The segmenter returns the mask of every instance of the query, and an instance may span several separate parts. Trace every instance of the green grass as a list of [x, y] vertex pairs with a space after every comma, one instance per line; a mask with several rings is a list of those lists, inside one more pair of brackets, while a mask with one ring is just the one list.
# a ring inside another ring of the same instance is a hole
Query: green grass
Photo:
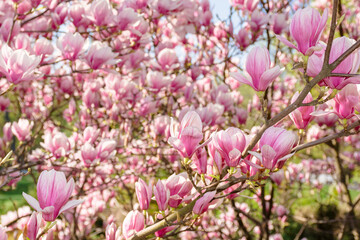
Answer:
[[36, 187], [33, 180], [30, 176], [26, 176], [21, 179], [17, 184], [15, 189], [9, 189], [6, 191], [0, 191], [0, 215], [2, 215], [8, 212], [27, 204], [25, 200], [22, 195], [22, 192], [25, 192], [33, 196], [36, 195]]

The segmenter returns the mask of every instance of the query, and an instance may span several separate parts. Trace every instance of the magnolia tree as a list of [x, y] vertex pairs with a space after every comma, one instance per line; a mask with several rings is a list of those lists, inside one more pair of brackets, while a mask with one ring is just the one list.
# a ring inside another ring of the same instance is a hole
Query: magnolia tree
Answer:
[[203, 0], [1, 0], [0, 5], [0, 103], [1, 117], [0, 160], [1, 216], [0, 239], [163, 239], [360, 239], [360, 122], [359, 118], [360, 96], [358, 88], [360, 59], [360, 2], [356, 0], [311, 1], [299, 0], [230, 0], [228, 17], [223, 19], [214, 13], [214, 3]]

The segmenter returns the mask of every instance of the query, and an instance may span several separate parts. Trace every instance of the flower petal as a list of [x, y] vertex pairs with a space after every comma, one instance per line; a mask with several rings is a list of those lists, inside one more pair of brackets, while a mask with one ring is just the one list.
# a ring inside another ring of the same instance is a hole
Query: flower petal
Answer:
[[39, 212], [42, 211], [42, 210], [38, 201], [33, 197], [23, 192], [22, 194], [25, 199], [29, 204], [29, 205], [37, 211]]
[[78, 200], [73, 200], [69, 201], [60, 209], [59, 214], [70, 209], [75, 207], [83, 203], [85, 201], [82, 199]]
[[290, 47], [291, 48], [293, 48], [299, 51], [297, 47], [292, 43], [288, 41], [285, 37], [278, 35], [276, 35], [277, 39], [283, 43], [284, 44]]

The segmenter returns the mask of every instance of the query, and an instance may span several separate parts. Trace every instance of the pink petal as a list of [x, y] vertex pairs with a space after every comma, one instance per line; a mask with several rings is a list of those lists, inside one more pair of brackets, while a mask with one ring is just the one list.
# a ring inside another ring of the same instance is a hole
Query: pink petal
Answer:
[[315, 111], [310, 114], [311, 115], [316, 117], [321, 116], [325, 116], [330, 114], [333, 113], [329, 111], [325, 111], [319, 110], [320, 111]]
[[263, 145], [261, 149], [261, 153], [263, 157], [263, 164], [265, 168], [272, 169], [273, 167], [274, 157], [275, 159], [276, 153], [275, 151], [271, 146], [267, 145]]
[[258, 169], [264, 169], [264, 167], [262, 167], [246, 159], [244, 159], [244, 162], [248, 165], [249, 165]]
[[280, 41], [284, 44], [290, 47], [291, 48], [293, 48], [299, 51], [297, 47], [292, 43], [288, 41], [285, 37], [278, 35], [275, 36], [278, 38], [279, 42]]
[[273, 81], [281, 74], [282, 70], [279, 66], [274, 66], [276, 67], [267, 70], [261, 75], [260, 80], [259, 90], [261, 91], [265, 91], [266, 89], [272, 81]]
[[356, 77], [351, 77], [344, 80], [335, 88], [339, 90], [345, 87], [346, 85], [351, 84], [360, 84], [360, 76], [354, 76]]
[[45, 207], [41, 212], [45, 214], [52, 214], [53, 213], [55, 209], [54, 206], [47, 206], [49, 207]]
[[261, 154], [254, 151], [248, 151], [248, 153], [254, 156], [260, 160], [262, 163], [262, 155]]
[[75, 207], [83, 203], [85, 201], [81, 199], [82, 200], [73, 200], [69, 201], [60, 209], [59, 214], [70, 209]]
[[230, 76], [236, 80], [242, 83], [246, 84], [250, 86], [253, 86], [253, 83], [247, 78], [242, 74], [238, 72], [234, 72], [236, 73], [230, 73]]
[[29, 204], [32, 208], [39, 212], [42, 211], [42, 210], [38, 201], [33, 197], [23, 192], [22, 194], [25, 199]]

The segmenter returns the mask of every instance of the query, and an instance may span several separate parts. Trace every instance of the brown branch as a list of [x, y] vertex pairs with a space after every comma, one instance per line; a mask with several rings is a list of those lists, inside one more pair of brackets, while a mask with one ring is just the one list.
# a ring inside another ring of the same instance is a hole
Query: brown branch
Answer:
[[360, 74], [352, 74], [338, 73], [331, 73], [330, 76], [339, 77], [360, 77]]
[[334, 0], [333, 3], [333, 7], [331, 23], [329, 37], [327, 45], [325, 52], [323, 67], [323, 68], [328, 66], [329, 64], [330, 53], [332, 46], [333, 41], [336, 29], [336, 21], [338, 4], [339, 0]]
[[353, 129], [359, 126], [360, 126], [360, 120], [351, 124], [345, 129], [344, 129], [337, 133], [320, 139], [307, 143], [300, 145], [292, 149], [292, 152], [296, 152], [301, 150], [304, 149], [318, 145], [322, 143], [325, 143], [338, 138], [347, 136], [357, 134], [357, 132], [350, 132], [349, 130]]

